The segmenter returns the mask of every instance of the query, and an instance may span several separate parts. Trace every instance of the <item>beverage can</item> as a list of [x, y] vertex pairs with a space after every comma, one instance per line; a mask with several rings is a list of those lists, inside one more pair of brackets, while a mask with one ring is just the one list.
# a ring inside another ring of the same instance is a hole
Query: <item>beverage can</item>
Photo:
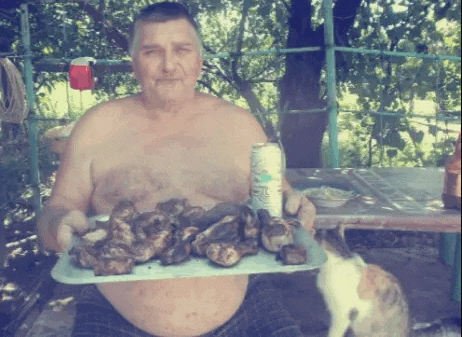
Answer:
[[283, 209], [282, 183], [283, 167], [283, 154], [278, 144], [274, 143], [257, 143], [252, 146], [251, 161], [252, 184], [251, 197], [253, 210], [256, 212], [260, 209], [266, 209], [274, 217], [282, 217]]

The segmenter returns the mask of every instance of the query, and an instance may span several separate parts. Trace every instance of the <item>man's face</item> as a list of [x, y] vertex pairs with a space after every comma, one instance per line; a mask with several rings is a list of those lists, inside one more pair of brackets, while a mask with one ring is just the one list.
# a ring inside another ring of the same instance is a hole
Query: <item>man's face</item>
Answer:
[[181, 101], [194, 96], [195, 86], [202, 69], [203, 61], [201, 56], [197, 36], [193, 27], [185, 18], [162, 23], [150, 22], [142, 22], [138, 24], [138, 32], [135, 36], [133, 56], [133, 67], [135, 75], [141, 86], [144, 94], [151, 98], [158, 99], [162, 101]]

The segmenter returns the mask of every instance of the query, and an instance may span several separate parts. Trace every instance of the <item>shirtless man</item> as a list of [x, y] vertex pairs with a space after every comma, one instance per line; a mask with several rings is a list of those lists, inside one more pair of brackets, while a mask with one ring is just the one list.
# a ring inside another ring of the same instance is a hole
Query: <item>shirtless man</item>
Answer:
[[[107, 102], [88, 111], [77, 123], [69, 139], [65, 155], [62, 159], [52, 194], [40, 217], [38, 224], [39, 235], [45, 248], [59, 252], [66, 249], [74, 232], [84, 233], [88, 227], [86, 215], [90, 211], [94, 214], [108, 214], [120, 199], [131, 199], [139, 211], [151, 209], [159, 202], [175, 197], [187, 197], [193, 205], [209, 206], [222, 201], [242, 203], [249, 198], [250, 178], [250, 154], [253, 143], [266, 142], [266, 137], [260, 125], [250, 113], [218, 98], [194, 91], [203, 64], [201, 44], [194, 21], [180, 4], [162, 3], [149, 6], [142, 10], [135, 21], [131, 42], [131, 53], [134, 73], [141, 86], [140, 94]], [[134, 326], [148, 334], [167, 337], [202, 335], [222, 326], [233, 317], [243, 302], [248, 287], [248, 275], [144, 281], [98, 284], [98, 289], [119, 313]], [[285, 179], [284, 184], [286, 212], [297, 215], [300, 221], [310, 231], [315, 217], [315, 208], [306, 198], [294, 192]]]

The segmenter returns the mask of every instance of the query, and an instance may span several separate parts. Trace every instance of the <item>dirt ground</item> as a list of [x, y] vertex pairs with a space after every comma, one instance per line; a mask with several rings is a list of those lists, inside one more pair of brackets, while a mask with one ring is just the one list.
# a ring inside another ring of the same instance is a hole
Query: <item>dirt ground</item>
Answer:
[[[440, 262], [438, 258], [438, 250], [430, 245], [422, 245], [422, 240], [426, 240], [436, 237], [432, 233], [427, 236], [421, 234], [417, 235], [421, 243], [413, 243], [412, 247], [390, 248], [375, 248], [359, 247], [354, 250], [362, 255], [368, 263], [378, 264], [396, 276], [402, 284], [408, 299], [412, 318], [414, 322], [431, 322], [442, 317], [461, 317], [461, 305], [449, 299], [451, 275], [451, 268]], [[316, 290], [315, 281], [317, 271], [310, 271], [291, 274], [268, 274], [288, 310], [299, 323], [306, 336], [317, 337], [322, 337], [326, 336], [329, 319], [322, 297]], [[30, 313], [20, 329], [16, 332], [15, 337], [45, 337], [58, 336], [63, 337], [70, 336], [71, 329], [75, 312], [75, 297], [82, 287], [59, 284], [54, 289], [53, 296], [43, 308], [43, 310]], [[412, 235], [407, 234], [400, 237], [412, 241]], [[351, 239], [349, 243], [353, 246], [355, 240]], [[395, 235], [394, 243], [399, 242]], [[368, 237], [376, 234], [370, 232]], [[382, 238], [387, 237], [382, 233]]]
[[[445, 317], [461, 317], [461, 304], [451, 300], [449, 296], [451, 280], [451, 268], [438, 261], [438, 250], [434, 248], [399, 248], [395, 249], [381, 248], [364, 251], [358, 251], [365, 259], [367, 263], [378, 264], [398, 278], [404, 288], [410, 307], [411, 316], [414, 322], [432, 322], [437, 319]], [[270, 276], [275, 286], [279, 291], [287, 308], [300, 323], [303, 332], [308, 336], [325, 337], [328, 325], [329, 317], [321, 296], [315, 289], [316, 271], [312, 272], [302, 272], [291, 275], [278, 274]]]

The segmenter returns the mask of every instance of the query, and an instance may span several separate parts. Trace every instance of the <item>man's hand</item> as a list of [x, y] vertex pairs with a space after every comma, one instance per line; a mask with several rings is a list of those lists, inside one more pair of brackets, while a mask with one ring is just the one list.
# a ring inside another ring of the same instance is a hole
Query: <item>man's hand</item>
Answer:
[[88, 231], [89, 226], [87, 218], [81, 211], [77, 210], [70, 211], [63, 215], [62, 216], [62, 211], [55, 212], [51, 209], [46, 209], [39, 222], [38, 227], [38, 232], [44, 248], [58, 252], [64, 252], [68, 247], [71, 242], [72, 236], [75, 232], [82, 234]]
[[314, 230], [313, 228], [316, 216], [316, 209], [313, 203], [310, 202], [307, 197], [300, 192], [291, 190], [286, 193], [285, 212], [290, 215], [297, 215], [298, 220], [306, 229], [311, 235], [314, 235]]

